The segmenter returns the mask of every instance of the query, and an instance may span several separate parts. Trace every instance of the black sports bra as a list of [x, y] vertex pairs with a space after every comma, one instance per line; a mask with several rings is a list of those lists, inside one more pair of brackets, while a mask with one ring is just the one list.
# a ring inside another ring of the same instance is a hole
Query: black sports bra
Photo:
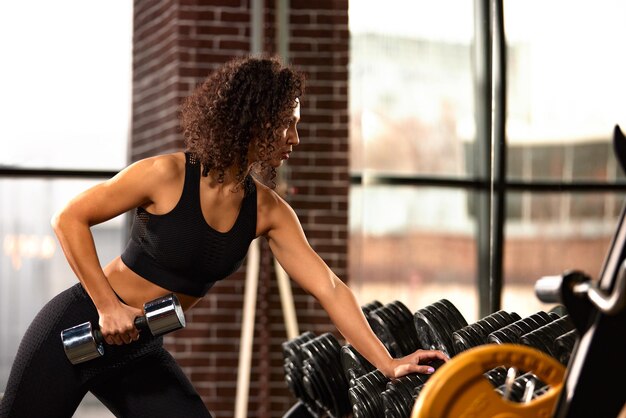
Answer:
[[168, 290], [198, 297], [203, 297], [216, 282], [234, 273], [241, 265], [247, 253], [250, 243], [256, 238], [257, 204], [256, 184], [249, 175], [245, 180], [245, 193], [238, 216], [232, 228], [226, 232], [217, 231], [207, 224], [201, 210], [199, 195], [200, 179], [200, 163], [191, 153], [186, 153], [186, 166], [183, 193], [175, 208], [167, 214], [159, 215], [150, 214], [141, 207], [136, 209], [129, 241], [121, 256], [122, 261], [133, 271], [144, 278]]

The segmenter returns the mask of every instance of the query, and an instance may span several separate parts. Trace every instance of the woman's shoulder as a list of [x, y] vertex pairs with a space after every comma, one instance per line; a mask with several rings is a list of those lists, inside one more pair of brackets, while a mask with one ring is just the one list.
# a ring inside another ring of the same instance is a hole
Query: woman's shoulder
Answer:
[[184, 152], [173, 152], [175, 153], [170, 153], [147, 157], [146, 157], [132, 164], [139, 170], [160, 181], [164, 181], [177, 179], [184, 175], [186, 159]]
[[286, 215], [293, 212], [293, 210], [289, 204], [280, 193], [255, 179], [257, 190], [257, 209], [260, 219], [264, 219], [268, 220], [275, 219], [282, 219]]
[[256, 186], [258, 206], [268, 209], [280, 204], [286, 204], [283, 198], [273, 189], [258, 180], [253, 178], [253, 180]]
[[178, 200], [185, 176], [185, 154], [182, 152], [175, 152], [142, 158], [129, 165], [119, 176], [119, 181], [130, 185], [143, 196], [143, 202], [150, 202], [143, 205], [144, 209], [152, 210], [156, 213], [165, 213], [169, 210], [163, 209], [174, 205], [177, 200]]

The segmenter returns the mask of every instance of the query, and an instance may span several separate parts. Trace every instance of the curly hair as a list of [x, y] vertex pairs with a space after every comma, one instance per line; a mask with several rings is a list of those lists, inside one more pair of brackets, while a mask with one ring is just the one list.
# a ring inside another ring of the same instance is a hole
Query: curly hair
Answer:
[[269, 182], [270, 187], [275, 187], [276, 170], [269, 163], [282, 130], [289, 125], [297, 99], [304, 93], [305, 75], [285, 65], [276, 57], [238, 57], [227, 62], [216, 71], [211, 74], [182, 103], [180, 111], [180, 122], [187, 151], [193, 152], [203, 165], [202, 175], [206, 177], [210, 171], [220, 183], [224, 181], [225, 173], [231, 167], [237, 167], [236, 182], [242, 185], [248, 170], [248, 151], [253, 139], [257, 156], [256, 168]]

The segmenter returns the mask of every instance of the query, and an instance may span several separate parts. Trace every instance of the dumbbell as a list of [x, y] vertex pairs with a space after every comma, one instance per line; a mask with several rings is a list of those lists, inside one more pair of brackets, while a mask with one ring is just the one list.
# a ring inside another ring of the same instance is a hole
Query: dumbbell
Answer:
[[[153, 336], [158, 336], [185, 327], [186, 323], [183, 310], [177, 297], [172, 293], [145, 303], [143, 309], [145, 314], [135, 318], [134, 324], [137, 329], [148, 329]], [[99, 329], [93, 327], [89, 321], [61, 331], [61, 338], [66, 355], [72, 364], [79, 364], [99, 357], [104, 355], [104, 339]]]

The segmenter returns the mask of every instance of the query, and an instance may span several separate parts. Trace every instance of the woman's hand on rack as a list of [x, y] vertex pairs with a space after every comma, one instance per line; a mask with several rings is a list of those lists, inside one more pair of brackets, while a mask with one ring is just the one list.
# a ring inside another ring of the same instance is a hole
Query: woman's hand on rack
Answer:
[[390, 378], [398, 378], [412, 373], [431, 374], [436, 370], [437, 365], [439, 365], [443, 362], [447, 362], [449, 359], [444, 353], [438, 350], [426, 350], [418, 349], [413, 353], [401, 358], [391, 359], [389, 363], [381, 372]]

